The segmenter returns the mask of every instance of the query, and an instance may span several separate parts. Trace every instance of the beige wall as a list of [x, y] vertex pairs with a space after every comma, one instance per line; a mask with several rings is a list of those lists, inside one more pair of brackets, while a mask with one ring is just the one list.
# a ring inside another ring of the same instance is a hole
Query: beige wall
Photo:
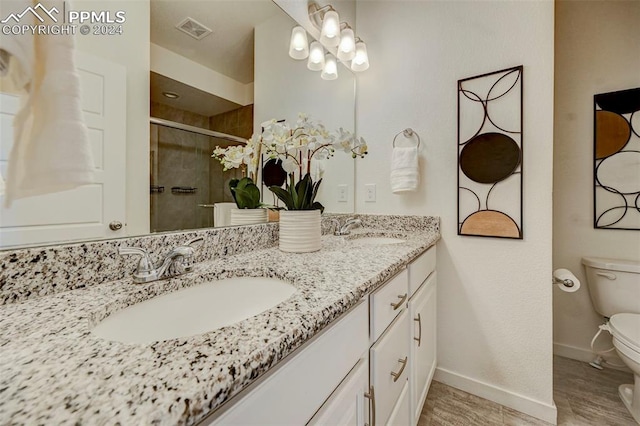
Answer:
[[[359, 34], [367, 43], [372, 68], [358, 76], [357, 129], [370, 145], [368, 157], [356, 164], [356, 212], [435, 215], [441, 216], [442, 238], [438, 245], [438, 364], [437, 379], [548, 421], [554, 421], [556, 412], [552, 397], [552, 291], [550, 281], [552, 266], [553, 56], [554, 14], [552, 1], [381, 1], [377, 2], [358, 2], [357, 25]], [[457, 79], [515, 66], [524, 64], [524, 241], [457, 236], [457, 135]], [[421, 182], [418, 192], [404, 195], [391, 195], [389, 181], [389, 163], [394, 135], [409, 126], [422, 137]], [[364, 184], [377, 184], [377, 203], [364, 202]]]
[[[554, 216], [553, 261], [554, 268], [569, 268], [582, 281], [582, 287], [577, 293], [566, 293], [554, 289], [554, 332], [555, 352], [575, 359], [591, 360], [595, 357], [590, 348], [590, 341], [603, 319], [593, 310], [580, 257], [590, 256], [640, 260], [640, 231], [593, 229], [593, 94], [640, 87], [640, 1], [599, 1], [581, 2], [560, 0], [556, 3], [554, 168]], [[610, 347], [610, 337], [602, 336], [597, 347], [603, 349]]]

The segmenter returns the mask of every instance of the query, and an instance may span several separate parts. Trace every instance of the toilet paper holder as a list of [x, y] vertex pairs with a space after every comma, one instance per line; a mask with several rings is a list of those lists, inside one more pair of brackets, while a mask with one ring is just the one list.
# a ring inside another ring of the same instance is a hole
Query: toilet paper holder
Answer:
[[573, 280], [569, 279], [561, 279], [554, 277], [552, 277], [552, 284], [560, 284], [566, 287], [570, 288], [574, 287], [575, 284]]

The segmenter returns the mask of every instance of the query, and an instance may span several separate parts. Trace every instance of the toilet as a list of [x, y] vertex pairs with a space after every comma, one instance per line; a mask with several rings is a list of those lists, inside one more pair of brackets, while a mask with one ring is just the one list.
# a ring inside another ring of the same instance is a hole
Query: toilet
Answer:
[[585, 268], [590, 296], [595, 310], [609, 320], [607, 324], [601, 327], [611, 333], [616, 351], [625, 364], [631, 369], [634, 375], [634, 384], [624, 384], [619, 387], [619, 393], [622, 400], [636, 422], [640, 425], [640, 261], [586, 257], [581, 260]]

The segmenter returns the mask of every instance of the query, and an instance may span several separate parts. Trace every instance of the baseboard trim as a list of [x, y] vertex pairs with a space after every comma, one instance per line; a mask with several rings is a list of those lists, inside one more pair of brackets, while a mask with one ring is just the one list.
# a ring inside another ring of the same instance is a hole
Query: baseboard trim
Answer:
[[557, 409], [555, 404], [548, 404], [501, 388], [439, 367], [436, 370], [434, 377], [435, 380], [464, 391], [495, 402], [502, 405], [555, 425], [557, 424]]
[[586, 349], [564, 344], [556, 343], [554, 341], [553, 348], [553, 354], [566, 358], [572, 359], [585, 362], [590, 362], [594, 360], [597, 356], [591, 351]]
[[[553, 353], [558, 356], [584, 362], [589, 363], [595, 360], [597, 355], [590, 350], [569, 345], [564, 344], [554, 343], [553, 346]], [[604, 356], [605, 360], [603, 367], [627, 372], [631, 372], [631, 370], [625, 366], [623, 361], [619, 358], [615, 352], [610, 352]]]

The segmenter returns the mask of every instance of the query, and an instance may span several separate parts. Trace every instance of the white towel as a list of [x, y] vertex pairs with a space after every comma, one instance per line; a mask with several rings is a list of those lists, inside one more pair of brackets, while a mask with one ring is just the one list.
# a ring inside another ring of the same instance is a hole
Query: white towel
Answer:
[[[94, 166], [87, 131], [81, 112], [80, 85], [73, 57], [74, 35], [38, 35], [26, 38], [22, 35], [3, 36], [1, 48], [7, 51], [19, 64], [22, 75], [12, 76], [13, 82], [22, 81], [23, 93], [21, 97], [21, 108], [14, 118], [14, 140], [9, 159], [4, 191], [5, 206], [9, 207], [15, 199], [67, 190], [94, 182]], [[49, 10], [55, 6], [59, 11], [63, 10], [63, 1], [46, 0], [38, 2]], [[27, 38], [31, 40], [33, 61], [29, 63], [30, 53]], [[28, 1], [19, 3], [32, 4]]]
[[417, 147], [394, 147], [391, 159], [391, 188], [393, 193], [397, 193], [416, 190], [419, 182], [418, 155], [418, 151]]

